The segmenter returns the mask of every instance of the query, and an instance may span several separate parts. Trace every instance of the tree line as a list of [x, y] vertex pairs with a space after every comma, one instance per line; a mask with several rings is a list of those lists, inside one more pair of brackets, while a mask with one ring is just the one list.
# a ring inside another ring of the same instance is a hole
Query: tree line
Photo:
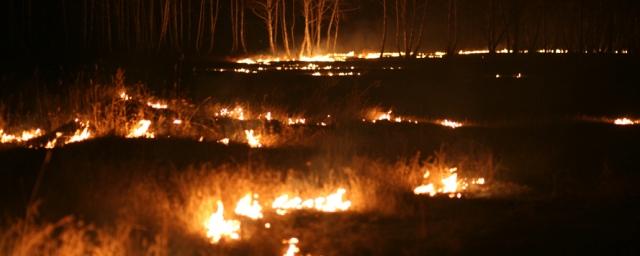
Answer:
[[607, 53], [625, 50], [634, 53], [640, 48], [640, 4], [632, 0], [402, 0], [149, 0], [7, 0], [2, 3], [4, 40], [0, 43], [6, 51], [19, 52], [40, 51], [131, 52], [162, 53], [167, 51], [191, 54], [243, 54], [261, 52], [291, 56], [306, 55], [336, 51], [340, 46], [341, 37], [357, 36], [343, 32], [343, 28], [363, 20], [375, 30], [379, 48], [369, 50], [401, 52], [403, 56], [412, 57], [432, 42], [439, 42], [436, 48], [454, 54], [461, 49], [480, 48], [493, 52], [506, 48], [516, 53], [541, 49], [566, 49], [572, 52], [598, 52]]

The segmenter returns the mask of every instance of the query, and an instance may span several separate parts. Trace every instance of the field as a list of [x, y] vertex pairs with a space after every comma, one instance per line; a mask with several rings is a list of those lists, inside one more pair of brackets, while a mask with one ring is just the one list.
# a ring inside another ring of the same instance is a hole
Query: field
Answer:
[[640, 59], [631, 55], [531, 55], [477, 55], [435, 59], [397, 60], [350, 60], [339, 62], [249, 64], [196, 59], [167, 66], [163, 63], [133, 63], [118, 69], [115, 65], [44, 67], [35, 72], [7, 70], [2, 77], [0, 199], [3, 218], [0, 222], [0, 255], [58, 254], [67, 255], [340, 255], [507, 254], [637, 254], [640, 225], [639, 191], [640, 167], [640, 80], [635, 69]]

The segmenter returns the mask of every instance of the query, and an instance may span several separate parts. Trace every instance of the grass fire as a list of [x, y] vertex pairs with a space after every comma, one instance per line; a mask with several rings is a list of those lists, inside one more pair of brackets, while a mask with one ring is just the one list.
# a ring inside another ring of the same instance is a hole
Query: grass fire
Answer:
[[638, 254], [639, 246], [640, 112], [637, 68], [640, 64], [640, 2], [629, 0], [530, 0], [424, 1], [392, 0], [181, 0], [33, 1], [7, 0], [1, 7], [3, 39], [0, 48], [0, 255], [367, 255]]

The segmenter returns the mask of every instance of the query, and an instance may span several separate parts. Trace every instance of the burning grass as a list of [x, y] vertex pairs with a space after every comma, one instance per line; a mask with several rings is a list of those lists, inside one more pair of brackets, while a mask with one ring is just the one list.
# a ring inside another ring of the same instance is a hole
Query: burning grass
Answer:
[[[33, 218], [12, 221], [1, 229], [3, 252], [12, 253], [42, 254], [39, 248], [47, 248], [47, 252], [75, 255], [92, 254], [103, 251], [131, 253], [149, 253], [156, 251], [172, 254], [184, 250], [226, 254], [248, 246], [256, 252], [271, 252], [275, 254], [297, 251], [316, 254], [325, 254], [343, 250], [344, 247], [333, 248], [329, 245], [333, 239], [322, 234], [330, 230], [346, 228], [345, 224], [337, 225], [330, 219], [366, 215], [413, 218], [418, 212], [410, 211], [420, 198], [407, 199], [415, 187], [422, 184], [425, 169], [456, 165], [461, 179], [482, 175], [487, 178], [483, 194], [473, 190], [448, 191], [452, 193], [462, 193], [466, 197], [487, 196], [494, 181], [491, 177], [496, 170], [492, 160], [467, 160], [453, 164], [461, 158], [446, 158], [448, 153], [444, 148], [425, 160], [419, 156], [391, 163], [369, 158], [353, 158], [346, 162], [334, 162], [332, 168], [312, 167], [305, 169], [280, 169], [257, 163], [214, 166], [206, 165], [178, 170], [160, 166], [146, 165], [151, 170], [130, 176], [131, 170], [114, 171], [108, 166], [98, 166], [91, 174], [100, 177], [128, 174], [130, 178], [114, 177], [111, 181], [95, 180], [80, 184], [77, 193], [61, 195], [57, 200], [55, 195], [43, 195], [44, 204], [60, 201], [80, 203], [76, 207], [83, 209], [96, 207], [88, 198], [102, 198], [99, 209], [77, 213], [93, 220], [91, 212], [96, 210], [102, 215], [106, 209], [114, 214], [111, 220], [106, 220], [107, 226], [85, 224], [71, 216], [58, 220], [40, 222]], [[298, 218], [310, 218], [304, 216], [316, 216], [319, 227], [297, 226]], [[281, 243], [283, 237], [295, 238]]]
[[[195, 142], [215, 142], [229, 146], [230, 150], [238, 150], [237, 144], [246, 144], [247, 161], [234, 159], [222, 165], [198, 165], [176, 168], [146, 163], [122, 167], [95, 165], [90, 172], [81, 172], [72, 167], [55, 173], [59, 187], [65, 187], [65, 194], [42, 194], [45, 204], [71, 205], [81, 210], [72, 212], [92, 223], [97, 219], [107, 223], [88, 225], [73, 216], [36, 220], [33, 213], [26, 218], [9, 221], [1, 230], [0, 248], [4, 254], [62, 254], [66, 255], [107, 254], [174, 254], [186, 250], [206, 254], [230, 254], [249, 245], [251, 252], [330, 254], [343, 249], [333, 248], [330, 244], [336, 241], [319, 231], [348, 229], [348, 223], [335, 226], [334, 218], [360, 218], [365, 215], [380, 218], [413, 218], [419, 213], [411, 210], [425, 197], [416, 194], [426, 194], [442, 200], [493, 196], [511, 192], [491, 189], [500, 182], [494, 179], [498, 167], [490, 152], [477, 157], [470, 152], [442, 149], [429, 158], [415, 157], [393, 162], [357, 154], [350, 136], [330, 138], [327, 131], [362, 118], [360, 110], [318, 115], [292, 114], [275, 107], [256, 107], [249, 104], [206, 101], [196, 105], [183, 99], [160, 99], [151, 95], [140, 86], [124, 87], [124, 72], [118, 71], [113, 87], [92, 88], [91, 96], [43, 128], [11, 133], [0, 132], [4, 142], [36, 148], [54, 148], [107, 136], [134, 142], [138, 139], [184, 138]], [[313, 145], [320, 153], [311, 159], [292, 159], [306, 164], [284, 168], [267, 166], [261, 158], [253, 159], [251, 154], [291, 145]], [[446, 123], [397, 115], [393, 110], [377, 108], [364, 111], [365, 121], [394, 123], [434, 123], [454, 128], [464, 125], [450, 120]], [[299, 218], [316, 218], [317, 226], [298, 226]], [[143, 174], [137, 174], [135, 169], [144, 169]]]

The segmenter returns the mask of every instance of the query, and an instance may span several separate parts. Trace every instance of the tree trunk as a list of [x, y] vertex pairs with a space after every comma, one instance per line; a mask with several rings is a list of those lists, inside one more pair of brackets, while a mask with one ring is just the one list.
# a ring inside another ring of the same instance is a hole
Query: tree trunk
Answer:
[[383, 26], [381, 45], [379, 58], [382, 58], [385, 50], [386, 39], [387, 35], [387, 18], [388, 20], [387, 13], [387, 0], [383, 0], [382, 4], [383, 6], [383, 21], [382, 28]]
[[457, 46], [457, 0], [449, 0], [448, 23], [448, 40], [447, 55], [450, 56], [457, 54], [456, 50]]
[[281, 12], [282, 20], [281, 25], [283, 40], [283, 44], [285, 51], [286, 54], [288, 58], [292, 55], [291, 54], [289, 46], [288, 29], [286, 21], [287, 20], [286, 9], [286, 1], [282, 0], [282, 5]]
[[213, 51], [215, 39], [215, 34], [217, 22], [219, 11], [219, 0], [215, 0], [215, 14], [213, 11], [213, 0], [210, 0], [210, 10], [209, 8], [210, 14], [210, 34], [211, 32], [209, 43], [209, 48], [208, 53], [210, 53]]

